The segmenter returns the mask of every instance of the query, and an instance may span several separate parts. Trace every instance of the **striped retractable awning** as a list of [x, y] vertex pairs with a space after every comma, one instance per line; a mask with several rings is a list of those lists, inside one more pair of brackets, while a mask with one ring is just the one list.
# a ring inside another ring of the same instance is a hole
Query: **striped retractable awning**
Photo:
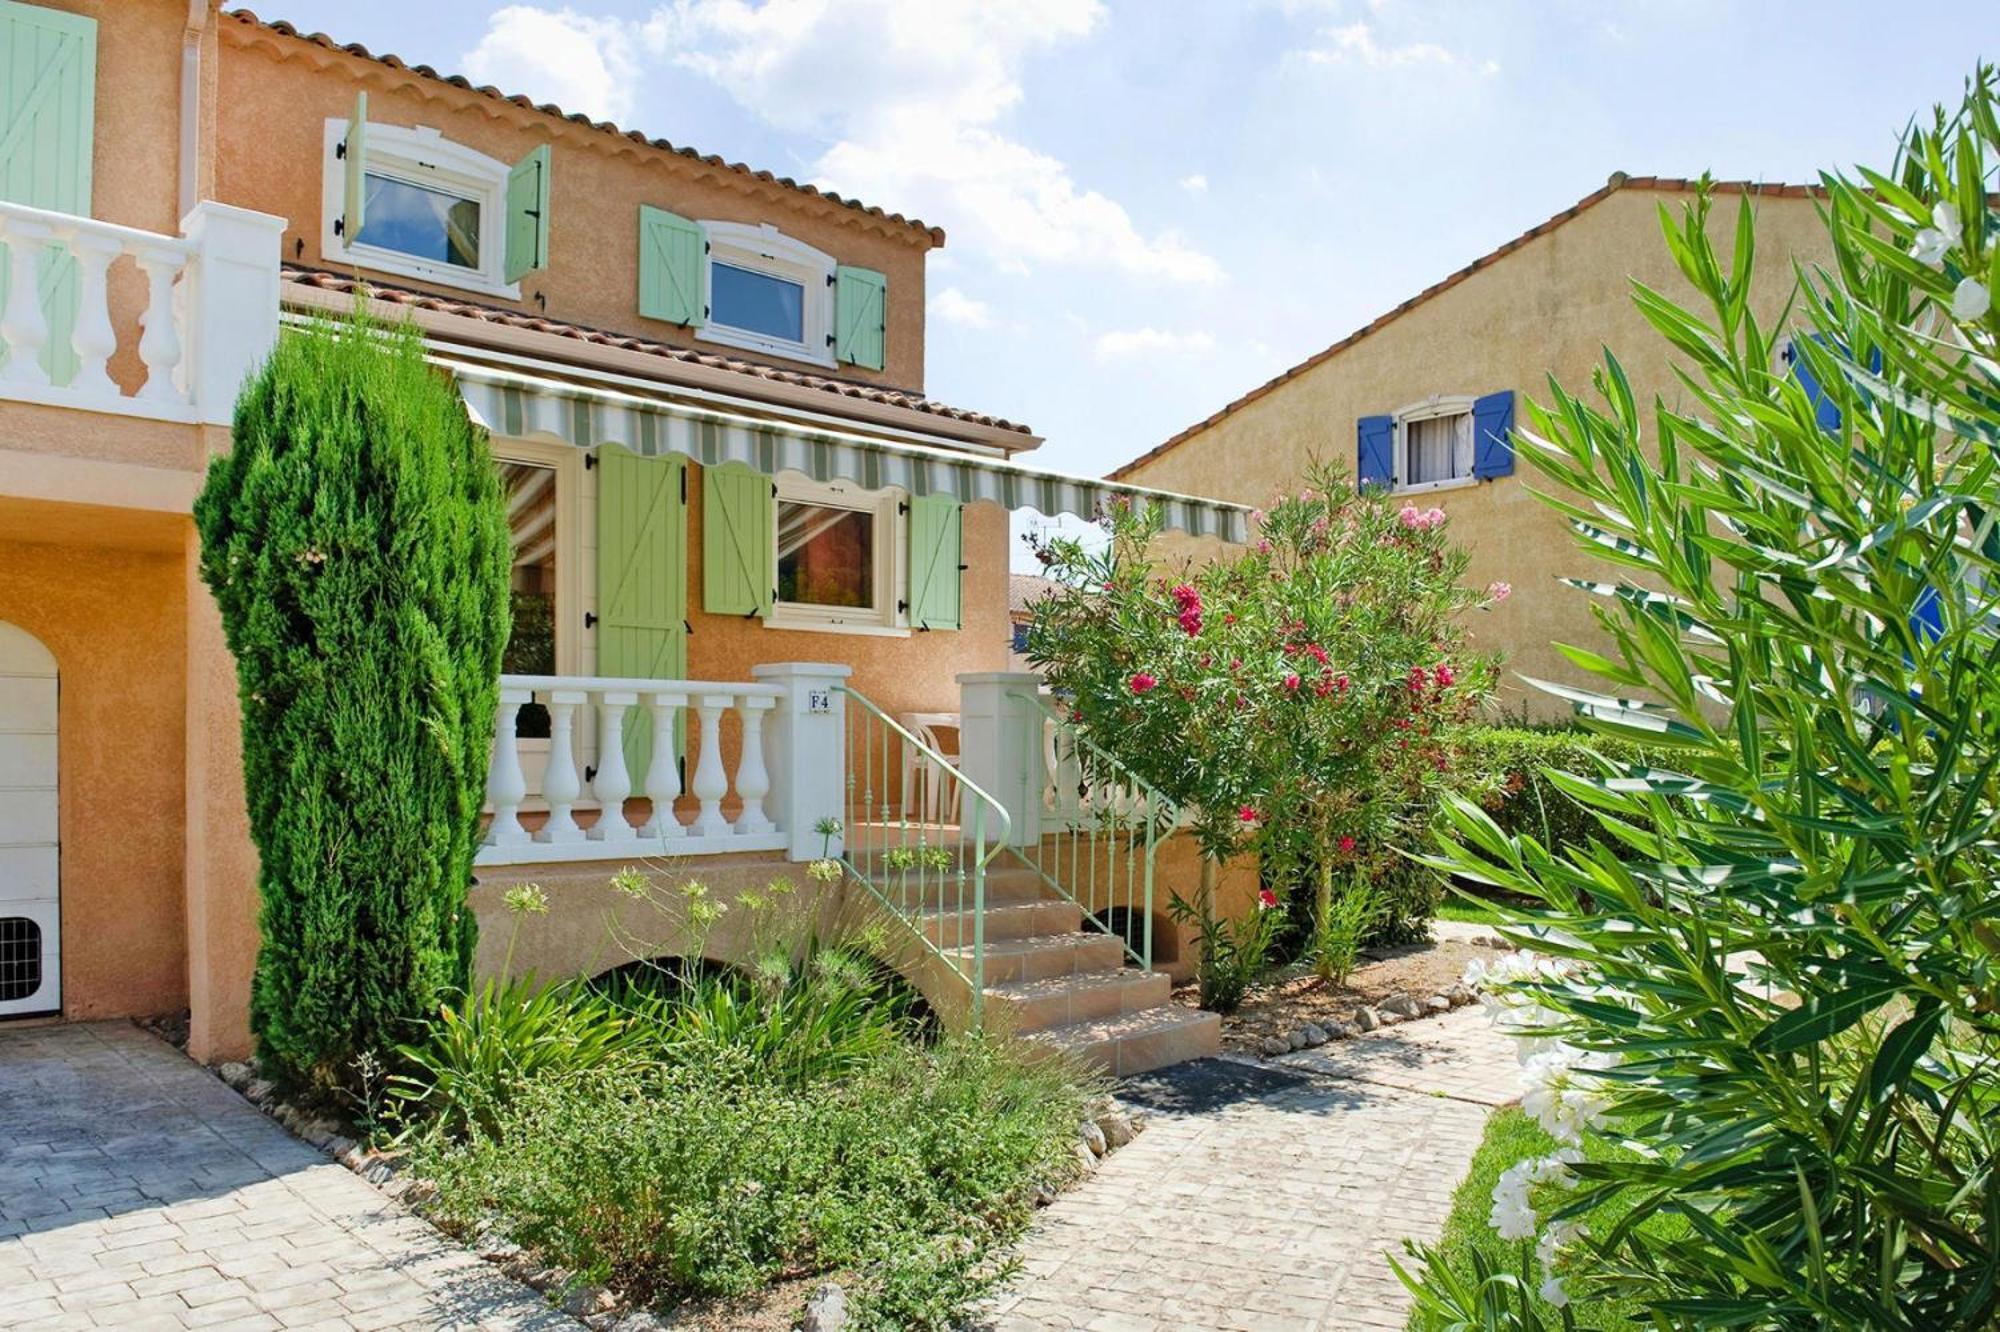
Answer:
[[998, 458], [761, 418], [673, 398], [577, 381], [546, 379], [450, 358], [438, 358], [452, 371], [473, 420], [496, 434], [515, 437], [550, 436], [582, 449], [615, 443], [647, 457], [679, 453], [705, 466], [739, 462], [770, 476], [792, 470], [818, 481], [845, 480], [868, 490], [897, 487], [917, 496], [945, 494], [964, 502], [990, 501], [1011, 510], [1028, 507], [1048, 516], [1067, 514], [1089, 519], [1114, 497], [1159, 504], [1168, 528], [1234, 542], [1247, 540], [1247, 510], [1237, 505], [1023, 467]]

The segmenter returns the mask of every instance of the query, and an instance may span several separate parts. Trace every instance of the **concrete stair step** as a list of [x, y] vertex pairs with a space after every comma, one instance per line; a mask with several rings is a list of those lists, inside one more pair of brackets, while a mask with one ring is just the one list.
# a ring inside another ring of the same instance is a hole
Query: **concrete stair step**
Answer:
[[[1123, 966], [1123, 948], [1117, 937], [1074, 929], [1065, 932], [995, 940], [989, 936], [986, 943], [985, 976], [988, 986], [1113, 970]], [[973, 950], [970, 945], [944, 950], [955, 964], [970, 968]]]
[[1221, 1019], [1214, 1013], [1168, 1004], [1158, 1007], [1051, 1028], [1026, 1036], [1030, 1043], [1066, 1053], [1121, 1078], [1196, 1059], [1217, 1056], [1221, 1050]]
[[[997, 943], [1030, 937], [1069, 934], [1080, 930], [1082, 917], [1080, 909], [1072, 903], [1051, 900], [1035, 901], [989, 904], [985, 914], [984, 936], [989, 952]], [[934, 910], [913, 913], [920, 932], [942, 948], [971, 947], [973, 924], [971, 911]]]
[[1163, 973], [1120, 968], [996, 984], [989, 982], [985, 990], [988, 1011], [1001, 1030], [1023, 1035], [1065, 1025], [1134, 1012], [1167, 1003], [1171, 993], [1171, 979]]
[[[961, 881], [955, 868], [942, 872], [934, 870], [900, 872], [876, 869], [870, 860], [856, 864], [867, 871], [876, 889], [893, 903], [912, 909], [943, 907], [957, 909], [962, 901], [965, 909], [970, 910], [975, 887], [969, 871]], [[985, 877], [985, 897], [989, 906], [1042, 901], [1055, 896], [1035, 871], [1020, 866], [989, 867]]]

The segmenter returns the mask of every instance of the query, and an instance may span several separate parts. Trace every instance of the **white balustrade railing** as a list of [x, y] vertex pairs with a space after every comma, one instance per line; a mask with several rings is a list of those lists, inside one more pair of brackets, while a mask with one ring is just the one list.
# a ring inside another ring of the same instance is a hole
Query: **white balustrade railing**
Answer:
[[[502, 675], [487, 790], [492, 815], [476, 860], [482, 864], [626, 859], [788, 848], [788, 832], [765, 810], [774, 768], [783, 768], [790, 755], [775, 755], [765, 719], [788, 698], [788, 685], [611, 678]], [[524, 746], [548, 751], [538, 790], [546, 815], [532, 832], [520, 819], [531, 792]], [[640, 714], [650, 719], [650, 746], [641, 773], [634, 773], [624, 750], [630, 720]], [[531, 702], [543, 704], [550, 720], [547, 740], [523, 741], [517, 737], [520, 710]], [[722, 718], [733, 711], [739, 720], [741, 742], [733, 775], [726, 769], [722, 740]], [[687, 792], [683, 793], [675, 723], [685, 716], [693, 763]], [[674, 807], [685, 793], [697, 802], [692, 823], [682, 823]], [[624, 806], [635, 794], [649, 802], [645, 817], [634, 823]], [[597, 808], [596, 820], [586, 828], [575, 816], [586, 795]], [[594, 740], [595, 767], [582, 763], [586, 740]], [[738, 809], [733, 819], [722, 808], [733, 791]]]
[[[6, 294], [0, 322], [0, 397], [176, 421], [227, 423], [244, 376], [268, 354], [278, 332], [278, 260], [284, 220], [210, 202], [201, 204], [183, 221], [183, 235], [169, 236], [71, 214], [0, 201], [0, 248], [4, 248]], [[113, 268], [126, 260], [143, 279], [145, 296], [135, 328], [120, 329], [111, 297]], [[124, 340], [138, 361], [141, 374], [129, 395], [110, 373]]]

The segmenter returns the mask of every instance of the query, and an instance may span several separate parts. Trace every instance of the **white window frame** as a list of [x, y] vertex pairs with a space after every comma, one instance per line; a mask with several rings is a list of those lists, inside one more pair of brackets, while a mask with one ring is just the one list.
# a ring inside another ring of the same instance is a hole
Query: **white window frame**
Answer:
[[347, 120], [328, 119], [324, 130], [321, 255], [324, 261], [377, 271], [508, 299], [519, 299], [520, 285], [504, 281], [506, 188], [510, 165], [445, 139], [437, 129], [368, 123], [364, 171], [475, 201], [480, 205], [480, 268], [474, 269], [424, 259], [381, 246], [357, 242], [335, 231], [345, 205], [345, 161], [336, 157], [336, 150], [349, 133]]
[[1407, 481], [1407, 426], [1415, 422], [1471, 413], [1476, 396], [1438, 394], [1407, 406], [1393, 413], [1392, 474], [1392, 493], [1420, 493], [1470, 487], [1478, 483], [1475, 473], [1477, 442], [1475, 433], [1469, 450], [1454, 462], [1463, 473], [1444, 480], [1420, 483]]
[[[580, 626], [585, 610], [596, 610], [586, 591], [595, 587], [595, 546], [584, 541], [584, 453], [570, 445], [496, 435], [490, 439], [490, 451], [495, 463], [513, 462], [547, 468], [554, 472], [557, 576], [554, 607], [555, 675], [584, 675]], [[549, 761], [550, 739], [518, 739], [517, 743], [529, 789], [523, 808], [534, 812], [548, 807], [541, 797], [541, 784]], [[595, 727], [583, 727], [581, 750], [585, 765], [595, 763], [596, 745]], [[594, 808], [593, 798], [587, 790], [576, 803], [579, 808]], [[587, 558], [593, 567], [583, 568]]]
[[[834, 278], [837, 265], [833, 257], [768, 225], [704, 220], [702, 224], [707, 246], [701, 285], [705, 316], [695, 335], [701, 340], [830, 367], [836, 365], [832, 343]], [[718, 262], [802, 285], [802, 340], [796, 342], [724, 324], [717, 321], [711, 294], [713, 266]]]
[[[775, 600], [765, 622], [767, 627], [853, 634], [907, 637], [910, 632], [903, 590], [907, 585], [907, 517], [904, 491], [897, 488], [869, 491], [844, 481], [818, 482], [800, 474], [787, 472], [777, 476], [774, 505], [789, 501], [866, 513], [874, 515], [874, 606], [869, 608], [834, 607]], [[774, 511], [771, 565], [775, 582], [778, 554], [778, 524]]]

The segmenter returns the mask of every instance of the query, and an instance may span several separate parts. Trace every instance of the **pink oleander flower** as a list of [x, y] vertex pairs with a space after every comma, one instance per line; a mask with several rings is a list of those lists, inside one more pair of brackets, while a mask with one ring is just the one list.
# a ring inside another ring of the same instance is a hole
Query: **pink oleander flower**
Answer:
[[1259, 890], [1259, 910], [1268, 910], [1276, 908], [1279, 904], [1275, 894], [1268, 886]]
[[1511, 595], [1512, 589], [1510, 583], [1503, 581], [1495, 581], [1488, 586], [1487, 593], [1488, 598], [1495, 602], [1504, 601]]
[[1265, 520], [1265, 512], [1260, 508], [1253, 508], [1248, 515], [1248, 521], [1253, 525], [1261, 526]]
[[1255, 806], [1246, 804], [1240, 807], [1238, 814], [1239, 821], [1245, 824], [1254, 824], [1259, 821], [1260, 816]]
[[1143, 694], [1157, 687], [1159, 682], [1155, 676], [1146, 672], [1140, 672], [1133, 675], [1130, 680], [1130, 688], [1134, 694]]
[[1455, 676], [1448, 664], [1440, 664], [1434, 671], [1435, 684], [1440, 688], [1447, 688], [1455, 682]]
[[1422, 526], [1427, 530], [1441, 525], [1446, 521], [1447, 515], [1441, 508], [1433, 506], [1421, 515]]
[[1429, 679], [1428, 672], [1421, 666], [1415, 666], [1410, 669], [1408, 680], [1408, 687], [1413, 692], [1420, 692], [1427, 687]]
[[1414, 505], [1406, 503], [1399, 512], [1398, 517], [1402, 526], [1407, 529], [1418, 529], [1422, 524], [1422, 517]]
[[1336, 677], [1334, 683], [1336, 689], [1340, 692], [1344, 693], [1350, 688], [1350, 678], [1344, 673]]
[[1267, 539], [1260, 539], [1256, 545], [1257, 553], [1261, 555], [1269, 555], [1273, 548], [1271, 542]]
[[1356, 846], [1356, 839], [1350, 835], [1344, 835], [1338, 839], [1338, 849], [1343, 855], [1352, 854]]
[[1295, 692], [1300, 688], [1301, 678], [1297, 673], [1289, 673], [1284, 677], [1283, 686], [1288, 692]]

